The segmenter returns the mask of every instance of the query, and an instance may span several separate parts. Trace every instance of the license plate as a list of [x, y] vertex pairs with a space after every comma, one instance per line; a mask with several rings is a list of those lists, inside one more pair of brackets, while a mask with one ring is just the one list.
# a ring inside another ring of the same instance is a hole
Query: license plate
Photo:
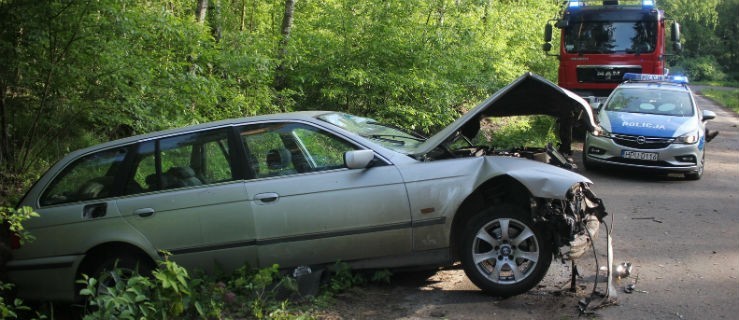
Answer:
[[658, 161], [658, 153], [633, 151], [625, 150], [623, 151], [622, 152], [622, 157], [628, 159], [644, 160], [653, 161]]

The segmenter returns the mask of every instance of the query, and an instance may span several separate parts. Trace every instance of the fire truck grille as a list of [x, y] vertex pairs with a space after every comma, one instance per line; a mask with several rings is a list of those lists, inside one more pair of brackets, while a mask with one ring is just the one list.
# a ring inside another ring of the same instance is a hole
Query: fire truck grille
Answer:
[[577, 78], [579, 83], [619, 83], [623, 81], [623, 75], [626, 73], [642, 73], [642, 68], [638, 66], [577, 66]]

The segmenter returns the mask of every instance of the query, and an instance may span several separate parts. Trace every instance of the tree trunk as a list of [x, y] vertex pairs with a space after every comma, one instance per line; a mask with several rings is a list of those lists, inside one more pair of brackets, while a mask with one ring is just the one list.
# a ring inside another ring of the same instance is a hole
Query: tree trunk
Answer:
[[196, 21], [201, 24], [204, 23], [207, 15], [208, 4], [208, 0], [198, 0], [198, 3], [196, 11]]
[[282, 37], [278, 46], [277, 59], [279, 63], [277, 67], [274, 84], [274, 88], [278, 91], [283, 90], [286, 86], [285, 63], [285, 57], [287, 54], [287, 48], [293, 22], [293, 16], [294, 12], [295, 0], [285, 0], [285, 9], [283, 17], [281, 32]]
[[214, 20], [211, 28], [212, 34], [217, 44], [219, 42], [222, 36], [222, 24], [221, 1], [219, 0], [215, 0], [214, 7], [215, 11]]

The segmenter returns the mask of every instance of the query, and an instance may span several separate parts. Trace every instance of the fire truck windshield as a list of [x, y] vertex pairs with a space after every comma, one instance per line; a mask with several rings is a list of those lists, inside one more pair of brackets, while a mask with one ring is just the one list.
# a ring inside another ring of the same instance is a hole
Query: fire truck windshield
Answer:
[[657, 40], [657, 21], [573, 21], [564, 31], [564, 45], [566, 53], [572, 53], [589, 54], [598, 53], [602, 54], [617, 53], [650, 53], [655, 51]]

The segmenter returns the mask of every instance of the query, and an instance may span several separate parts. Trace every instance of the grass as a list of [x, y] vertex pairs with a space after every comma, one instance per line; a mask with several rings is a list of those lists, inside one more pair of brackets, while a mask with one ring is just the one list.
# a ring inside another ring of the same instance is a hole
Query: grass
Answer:
[[739, 113], [739, 88], [734, 88], [732, 89], [706, 89], [700, 90], [701, 94], [723, 106], [732, 110], [735, 112]]

